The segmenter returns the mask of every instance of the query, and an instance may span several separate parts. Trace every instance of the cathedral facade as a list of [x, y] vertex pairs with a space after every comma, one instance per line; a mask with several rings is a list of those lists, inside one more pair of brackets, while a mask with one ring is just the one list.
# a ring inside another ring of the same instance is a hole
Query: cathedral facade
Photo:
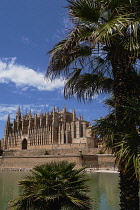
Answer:
[[65, 106], [61, 112], [55, 107], [50, 113], [46, 112], [45, 114], [41, 114], [37, 115], [37, 114], [31, 115], [31, 111], [23, 116], [21, 116], [21, 112], [19, 107], [16, 116], [16, 120], [15, 118], [11, 124], [10, 119], [10, 114], [8, 117], [5, 128], [4, 138], [2, 144], [4, 150], [11, 150], [34, 149], [49, 149], [53, 146], [61, 148], [70, 148], [72, 144], [73, 148], [92, 148], [97, 147], [96, 139], [91, 136], [91, 128], [90, 123], [86, 121], [80, 115], [77, 119], [74, 109], [71, 113], [67, 111]]

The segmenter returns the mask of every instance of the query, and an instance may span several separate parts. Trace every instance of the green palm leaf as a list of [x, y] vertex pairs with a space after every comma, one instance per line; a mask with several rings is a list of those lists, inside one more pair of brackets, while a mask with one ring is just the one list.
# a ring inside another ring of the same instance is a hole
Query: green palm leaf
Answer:
[[64, 161], [59, 163], [51, 162], [53, 163], [37, 166], [32, 170], [30, 175], [26, 176], [24, 179], [19, 181], [19, 185], [21, 186], [23, 190], [22, 195], [18, 198], [14, 200], [9, 203], [10, 206], [9, 209], [14, 209], [23, 210], [21, 209], [35, 210], [39, 209], [44, 210], [48, 209], [51, 210], [60, 210], [64, 206], [68, 206], [70, 210], [77, 209], [89, 209], [90, 204], [90, 200], [87, 195], [88, 189], [87, 185], [85, 184], [88, 179], [85, 179], [84, 172], [83, 173], [84, 168], [76, 169], [74, 168], [76, 164], [74, 163], [69, 163]]
[[80, 99], [87, 100], [92, 99], [93, 96], [102, 92], [109, 92], [109, 90], [112, 90], [112, 79], [101, 76], [103, 75], [89, 74], [83, 74], [79, 76], [79, 74], [81, 70], [77, 70], [73, 72], [71, 76], [68, 80], [65, 86], [64, 93], [65, 97], [71, 97], [77, 95], [77, 98]]

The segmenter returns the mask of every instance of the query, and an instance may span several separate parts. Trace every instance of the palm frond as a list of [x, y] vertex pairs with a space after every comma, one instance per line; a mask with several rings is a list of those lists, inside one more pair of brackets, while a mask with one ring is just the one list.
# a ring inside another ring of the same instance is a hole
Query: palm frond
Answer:
[[90, 198], [85, 194], [88, 192], [88, 188], [86, 184], [85, 184], [88, 179], [86, 179], [83, 172], [84, 168], [76, 169], [74, 168], [76, 164], [74, 163], [69, 163], [65, 161], [60, 162], [54, 162], [43, 165], [37, 166], [32, 170], [30, 175], [26, 176], [23, 180], [19, 181], [19, 185], [22, 187], [23, 191], [21, 196], [14, 200], [9, 203], [10, 206], [9, 209], [19, 209], [30, 210], [34, 209], [35, 210], [39, 210], [37, 209], [43, 210], [48, 209], [53, 210], [57, 206], [59, 210], [64, 206], [72, 207], [74, 209], [78, 208], [85, 209], [89, 209], [88, 207], [90, 202]]
[[[49, 64], [46, 76], [49, 77], [50, 77], [50, 74], [52, 78], [53, 78], [60, 75], [60, 74], [63, 68], [64, 72], [64, 75], [67, 77], [69, 73], [69, 67], [77, 60], [78, 63], [79, 61], [80, 56], [82, 59], [86, 57], [87, 57], [92, 54], [92, 50], [90, 46], [86, 46], [78, 44], [76, 44], [72, 49], [72, 45], [68, 51], [66, 45], [60, 48], [59, 44], [57, 47], [59, 48], [54, 48], [52, 55], [51, 61], [50, 62], [50, 66]], [[78, 61], [77, 59], [78, 57]]]
[[67, 7], [69, 12], [68, 13], [70, 17], [74, 22], [78, 22], [79, 24], [79, 21], [83, 22], [83, 21], [92, 23], [94, 22], [98, 22], [100, 15], [101, 3], [100, 5], [99, 1], [96, 1], [80, 0], [75, 1], [71, 0], [67, 0], [69, 4]]
[[102, 92], [110, 92], [112, 89], [112, 79], [105, 77], [101, 76], [103, 75], [92, 74], [88, 74], [88, 73], [80, 75], [81, 70], [75, 70], [70, 76], [70, 77], [66, 83], [64, 90], [64, 94], [66, 98], [68, 98], [77, 95], [77, 97], [78, 99], [89, 100], [93, 98], [93, 96]]
[[126, 163], [125, 164], [125, 167], [123, 168], [124, 172], [131, 170], [131, 167], [135, 169], [135, 174], [136, 174], [138, 178], [140, 174], [140, 162], [139, 158], [140, 148], [140, 136], [136, 134], [136, 135], [131, 136], [131, 134], [129, 135], [125, 134], [127, 135], [122, 134], [122, 136], [121, 141], [117, 144], [115, 146], [117, 150], [116, 157], [116, 162], [120, 164], [122, 162]]
[[114, 37], [119, 35], [123, 37], [125, 34], [123, 33], [123, 29], [128, 25], [131, 19], [126, 16], [116, 16], [112, 18], [104, 24], [100, 24], [100, 25], [91, 35], [90, 39], [94, 45], [101, 42], [105, 43], [109, 47], [112, 41], [113, 43]]
[[[138, 130], [137, 132], [137, 127], [139, 123], [140, 111], [140, 105], [138, 100], [128, 99], [129, 106], [128, 103], [125, 107], [124, 121], [120, 122], [120, 128], [125, 123], [127, 118], [127, 120], [129, 125], [131, 126], [132, 122], [134, 123], [135, 122], [136, 129], [134, 131], [134, 128], [132, 133], [131, 128], [131, 127], [126, 128], [124, 132], [118, 132], [118, 127], [116, 123], [115, 114], [113, 109], [112, 108], [112, 113], [103, 118], [100, 119], [95, 121], [95, 125], [93, 127], [93, 133], [99, 136], [104, 139], [104, 143], [106, 148], [112, 148], [115, 153], [116, 159], [116, 163], [120, 165], [122, 161], [124, 164], [123, 172], [125, 173], [132, 169], [134, 169], [138, 179], [140, 173], [139, 169], [140, 165], [139, 157], [140, 151], [140, 136]], [[109, 100], [109, 104], [110, 106], [110, 102]], [[112, 100], [111, 103], [112, 105]]]
[[115, 145], [115, 135], [117, 131], [117, 129], [115, 119], [115, 115], [113, 111], [112, 112], [112, 113], [108, 115], [104, 118], [99, 118], [101, 119], [95, 120], [95, 121], [92, 132], [96, 135], [103, 139], [106, 149], [113, 149], [114, 151]]

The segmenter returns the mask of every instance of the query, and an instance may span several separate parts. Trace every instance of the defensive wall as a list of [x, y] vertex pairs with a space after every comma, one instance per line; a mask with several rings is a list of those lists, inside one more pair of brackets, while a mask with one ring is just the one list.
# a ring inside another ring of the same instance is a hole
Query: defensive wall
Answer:
[[46, 150], [20, 151], [8, 151], [4, 152], [2, 156], [0, 156], [0, 170], [12, 170], [21, 169], [21, 170], [33, 168], [34, 166], [43, 164], [48, 163], [54, 161], [58, 162], [59, 161], [65, 161], [74, 162], [76, 163], [76, 167], [83, 167], [97, 169], [114, 169], [114, 165], [115, 159], [113, 155], [111, 154], [95, 154], [96, 151], [97, 153], [97, 148], [96, 148], [92, 150], [79, 151], [74, 150], [72, 154], [72, 151], [60, 150], [50, 150], [44, 151]]

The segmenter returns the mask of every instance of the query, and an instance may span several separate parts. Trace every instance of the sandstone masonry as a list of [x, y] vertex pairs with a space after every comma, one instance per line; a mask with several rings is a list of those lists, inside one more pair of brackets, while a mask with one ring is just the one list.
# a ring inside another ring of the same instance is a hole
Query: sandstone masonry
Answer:
[[90, 123], [86, 121], [80, 115], [77, 119], [74, 109], [71, 113], [66, 111], [66, 107], [64, 107], [62, 111], [59, 111], [58, 108], [53, 108], [52, 112], [38, 115], [37, 114], [31, 115], [31, 111], [23, 116], [21, 116], [20, 106], [16, 114], [16, 118], [11, 124], [10, 119], [10, 115], [9, 115], [6, 123], [5, 130], [4, 138], [2, 141], [2, 149], [6, 151], [7, 150], [25, 150], [42, 149], [46, 149], [56, 148], [67, 149], [76, 148], [80, 149], [87, 148], [97, 148], [97, 139], [91, 136], [91, 128]]

